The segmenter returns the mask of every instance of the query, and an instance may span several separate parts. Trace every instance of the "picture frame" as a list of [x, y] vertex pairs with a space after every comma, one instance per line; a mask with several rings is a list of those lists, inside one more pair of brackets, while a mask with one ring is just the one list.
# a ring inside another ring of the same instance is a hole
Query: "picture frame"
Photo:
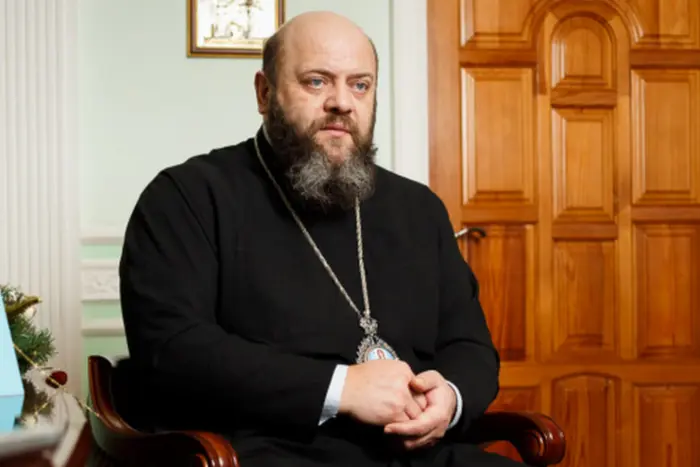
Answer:
[[187, 0], [187, 57], [252, 58], [261, 58], [264, 41], [277, 31], [285, 20], [285, 0]]

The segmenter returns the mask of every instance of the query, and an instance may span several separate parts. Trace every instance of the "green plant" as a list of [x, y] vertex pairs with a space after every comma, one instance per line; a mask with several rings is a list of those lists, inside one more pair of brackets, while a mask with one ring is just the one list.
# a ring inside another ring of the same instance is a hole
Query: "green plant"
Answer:
[[49, 330], [37, 328], [33, 320], [38, 305], [41, 301], [39, 297], [26, 295], [21, 292], [19, 288], [8, 285], [0, 285], [0, 289], [9, 324], [12, 342], [16, 345], [15, 351], [22, 376], [35, 364], [39, 366], [45, 365], [56, 353], [54, 340]]

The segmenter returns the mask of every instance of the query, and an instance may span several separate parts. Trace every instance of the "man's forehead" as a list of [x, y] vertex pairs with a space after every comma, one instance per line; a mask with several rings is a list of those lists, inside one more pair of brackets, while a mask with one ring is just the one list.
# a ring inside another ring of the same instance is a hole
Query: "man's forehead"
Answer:
[[373, 50], [369, 39], [364, 36], [346, 37], [338, 35], [327, 36], [315, 34], [302, 34], [289, 41], [285, 54], [289, 65], [297, 72], [302, 72], [308, 69], [324, 69], [337, 73], [367, 73], [374, 74], [376, 65]]

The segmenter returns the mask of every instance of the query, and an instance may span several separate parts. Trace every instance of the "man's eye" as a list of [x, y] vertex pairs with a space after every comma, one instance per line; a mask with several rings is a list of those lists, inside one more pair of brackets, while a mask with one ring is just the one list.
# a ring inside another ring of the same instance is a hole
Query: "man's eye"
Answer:
[[310, 86], [316, 88], [321, 87], [323, 84], [323, 80], [319, 78], [313, 78], [309, 80], [309, 82]]
[[355, 85], [359, 92], [364, 92], [368, 90], [369, 86], [367, 83], [363, 82], [359, 82]]

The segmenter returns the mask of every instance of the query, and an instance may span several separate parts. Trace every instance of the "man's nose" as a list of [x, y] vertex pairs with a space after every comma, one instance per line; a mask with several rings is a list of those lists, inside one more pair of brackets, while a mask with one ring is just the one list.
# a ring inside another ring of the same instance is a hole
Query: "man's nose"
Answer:
[[327, 111], [338, 114], [347, 114], [351, 112], [353, 108], [353, 99], [350, 90], [345, 86], [335, 86], [327, 101]]

